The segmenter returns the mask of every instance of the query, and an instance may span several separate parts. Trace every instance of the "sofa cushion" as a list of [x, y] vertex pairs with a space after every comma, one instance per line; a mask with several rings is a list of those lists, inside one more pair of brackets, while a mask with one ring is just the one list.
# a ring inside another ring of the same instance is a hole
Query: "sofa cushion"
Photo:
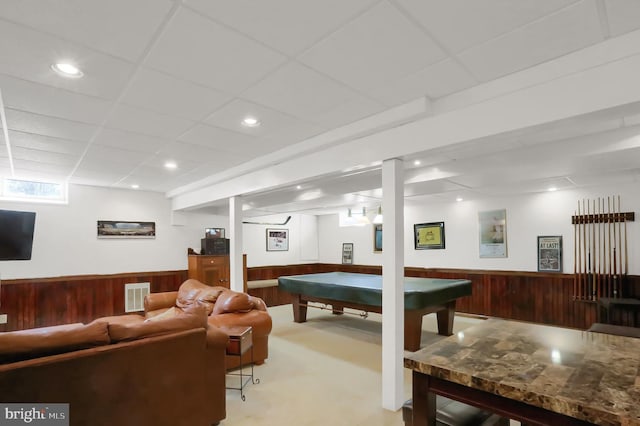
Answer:
[[0, 362], [5, 363], [29, 359], [110, 344], [110, 340], [106, 322], [93, 322], [87, 325], [78, 323], [0, 333]]
[[148, 318], [143, 321], [145, 322], [156, 321], [174, 317], [180, 313], [180, 312], [177, 307], [174, 306], [157, 315]]
[[195, 305], [174, 316], [154, 321], [145, 321], [133, 323], [115, 323], [109, 324], [108, 328], [110, 337], [113, 342], [136, 340], [141, 338], [155, 336], [173, 332], [197, 328], [208, 328], [206, 310], [201, 306]]
[[248, 312], [254, 309], [255, 305], [252, 299], [248, 294], [231, 291], [231, 290], [221, 293], [216, 302], [213, 309], [213, 315], [216, 315], [225, 313], [244, 312]]
[[176, 306], [183, 309], [196, 305], [203, 305], [207, 311], [207, 315], [211, 314], [217, 299], [219, 296], [225, 289], [224, 287], [214, 287], [206, 285], [195, 279], [188, 279], [179, 288], [176, 302]]

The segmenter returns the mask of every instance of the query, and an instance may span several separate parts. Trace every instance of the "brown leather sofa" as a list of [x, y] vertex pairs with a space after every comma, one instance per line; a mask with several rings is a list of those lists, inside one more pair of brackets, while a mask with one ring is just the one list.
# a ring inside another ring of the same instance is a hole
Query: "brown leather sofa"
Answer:
[[132, 315], [99, 319], [89, 324], [74, 324], [0, 333], [0, 403], [69, 403], [70, 425], [91, 425], [207, 425], [216, 424], [226, 417], [225, 406], [225, 376], [224, 359], [228, 336], [216, 328], [208, 326], [206, 314], [203, 309], [190, 309], [176, 316], [146, 322], [142, 316]]
[[[243, 293], [236, 292], [223, 287], [209, 286], [195, 279], [188, 279], [180, 286], [178, 291], [154, 293], [147, 295], [144, 302], [146, 318], [153, 318], [159, 315], [165, 315], [170, 316], [193, 306], [204, 306], [208, 315], [208, 324], [224, 331], [226, 327], [237, 326], [252, 326], [253, 360], [255, 364], [262, 364], [268, 357], [268, 337], [272, 328], [272, 320], [262, 299]], [[230, 369], [239, 366], [240, 358], [236, 356], [226, 356], [226, 368]], [[243, 364], [249, 364], [251, 355], [248, 350], [242, 357]]]

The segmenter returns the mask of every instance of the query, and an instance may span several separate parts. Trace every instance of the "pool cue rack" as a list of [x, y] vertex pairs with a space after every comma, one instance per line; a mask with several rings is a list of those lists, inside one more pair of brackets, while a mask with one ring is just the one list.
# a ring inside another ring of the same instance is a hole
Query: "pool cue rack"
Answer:
[[584, 199], [578, 201], [577, 209], [571, 219], [574, 229], [574, 273], [573, 300], [596, 301], [602, 298], [620, 298], [624, 297], [628, 265], [627, 222], [633, 222], [635, 218], [635, 212], [622, 212], [620, 196], [600, 197], [594, 200]]

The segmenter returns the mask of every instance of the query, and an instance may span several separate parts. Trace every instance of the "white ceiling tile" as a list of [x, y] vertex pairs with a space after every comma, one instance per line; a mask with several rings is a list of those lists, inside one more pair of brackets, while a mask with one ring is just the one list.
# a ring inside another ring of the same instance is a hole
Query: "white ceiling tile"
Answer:
[[[97, 52], [9, 22], [3, 21], [0, 27], [0, 48], [3, 58], [11, 58], [0, 62], [0, 73], [23, 79], [53, 86], [84, 94], [100, 97], [106, 99], [115, 99], [122, 90], [133, 69], [132, 64], [108, 55]], [[60, 61], [72, 61], [84, 72], [84, 77], [71, 79], [60, 76], [51, 69], [51, 65]]]
[[34, 149], [31, 149], [18, 146], [12, 146], [12, 153], [14, 160], [25, 160], [56, 165], [67, 166], [74, 166], [77, 162], [80, 156], [78, 155], [72, 155], [52, 152]]
[[172, 140], [166, 139], [158, 137], [150, 136], [114, 129], [106, 128], [102, 128], [94, 140], [94, 145], [101, 145], [131, 151], [136, 151], [148, 153], [155, 153]]
[[[173, 158], [169, 158], [164, 155], [158, 154], [149, 158], [142, 164], [136, 168], [135, 172], [136, 174], [153, 176], [159, 174], [162, 176], [176, 177], [195, 169], [201, 166], [203, 162], [201, 160], [195, 161], [183, 159], [179, 161], [175, 161]], [[172, 169], [167, 169], [164, 165], [167, 160], [171, 160], [176, 162], [178, 168]]]
[[63, 154], [74, 156], [78, 156], [82, 154], [87, 146], [87, 142], [82, 142], [63, 139], [16, 131], [9, 131], [9, 135], [12, 147], [19, 147], [23, 148]]
[[300, 121], [297, 122], [297, 123], [278, 129], [261, 140], [275, 150], [297, 143], [321, 134], [327, 129]]
[[222, 26], [189, 10], [181, 9], [171, 21], [168, 27], [151, 50], [145, 64], [161, 71], [214, 88], [233, 93], [237, 93], [260, 79], [286, 60], [284, 56]]
[[23, 159], [14, 159], [14, 167], [16, 171], [16, 177], [23, 178], [27, 178], [33, 175], [33, 172], [40, 173], [54, 174], [57, 176], [65, 176], [69, 174], [74, 167], [71, 165], [64, 165], [41, 162]]
[[309, 120], [313, 120], [318, 114], [328, 112], [332, 109], [359, 96], [356, 92], [326, 77], [307, 67], [292, 61], [243, 93], [243, 97], [263, 105], [269, 106], [275, 109], [297, 117], [305, 117]]
[[640, 28], [640, 2], [636, 0], [605, 0], [606, 10], [609, 26], [611, 36], [618, 36], [633, 30]]
[[325, 0], [321, 2], [313, 0], [271, 0], [267, 2], [248, 0], [235, 0], [231, 2], [224, 0], [187, 0], [186, 4], [214, 19], [232, 27], [280, 51], [293, 55], [312, 45], [322, 37], [336, 29], [342, 24], [369, 7], [376, 0], [351, 0], [346, 2], [342, 0]]
[[389, 106], [397, 105], [424, 96], [434, 99], [471, 87], [475, 84], [474, 78], [461, 66], [451, 59], [446, 59], [408, 76], [380, 86], [369, 94]]
[[458, 57], [472, 73], [482, 81], [488, 81], [505, 75], [561, 56], [602, 41], [602, 35], [596, 9], [592, 1], [582, 2], [526, 26], [460, 53]]
[[248, 159], [253, 158], [266, 152], [260, 144], [257, 138], [247, 135], [223, 129], [205, 125], [197, 125], [180, 137], [180, 141], [200, 145], [225, 152], [240, 154], [244, 156]]
[[0, 4], [0, 17], [32, 27], [36, 27], [51, 34], [118, 56], [134, 61], [139, 57], [173, 4], [170, 0], [138, 0], [134, 2], [126, 0], [85, 0], [79, 1], [57, 0], [3, 0]]
[[403, 7], [418, 21], [427, 29], [429, 33], [454, 53], [486, 41], [524, 25], [577, 1], [571, 0], [520, 1], [508, 0], [484, 0], [480, 1], [458, 0], [395, 0]]
[[[210, 115], [204, 122], [214, 126], [258, 137], [269, 137], [275, 134], [282, 136], [293, 134], [297, 135], [301, 140], [321, 132], [323, 129], [314, 124], [308, 123], [290, 115], [252, 102], [241, 99], [235, 99]], [[254, 127], [249, 127], [242, 125], [242, 120], [248, 116], [256, 118], [261, 122], [260, 126]]]
[[182, 142], [172, 142], [161, 149], [156, 155], [160, 157], [170, 158], [179, 162], [183, 160], [187, 160], [191, 162], [218, 162], [227, 166], [239, 164], [244, 161], [246, 157], [200, 145]]
[[0, 85], [5, 107], [45, 115], [93, 124], [100, 124], [111, 105], [109, 101], [68, 91], [37, 83], [27, 81], [0, 74]]
[[299, 57], [300, 61], [317, 70], [362, 91], [366, 91], [386, 83], [402, 78], [444, 58], [445, 54], [428, 36], [387, 2], [382, 2], [328, 37]]
[[356, 96], [346, 102], [342, 103], [331, 109], [316, 115], [313, 119], [319, 124], [328, 128], [333, 128], [352, 123], [356, 121], [386, 110], [388, 108], [382, 104], [360, 96]]
[[121, 165], [125, 165], [128, 167], [121, 167], [125, 169], [131, 168], [127, 166], [137, 165], [146, 160], [149, 156], [148, 154], [139, 152], [125, 150], [109, 147], [97, 145], [91, 145], [82, 160], [81, 167], [85, 167], [88, 163], [100, 163]]
[[120, 104], [116, 107], [105, 125], [112, 128], [156, 136], [168, 139], [175, 139], [193, 125], [193, 121], [173, 116], [165, 115], [149, 111]]
[[92, 136], [97, 130], [97, 126], [72, 121], [10, 109], [6, 109], [6, 116], [9, 129], [19, 131], [25, 133], [29, 133], [77, 141], [89, 141]]
[[209, 88], [186, 81], [146, 68], [141, 68], [136, 74], [122, 99], [123, 103], [147, 109], [196, 121], [200, 120], [220, 106], [231, 99], [230, 96]]

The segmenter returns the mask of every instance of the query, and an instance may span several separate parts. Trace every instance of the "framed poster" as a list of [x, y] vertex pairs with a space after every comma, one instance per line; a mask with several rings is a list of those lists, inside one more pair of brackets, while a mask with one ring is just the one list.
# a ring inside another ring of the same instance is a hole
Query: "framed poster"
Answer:
[[538, 261], [538, 271], [543, 272], [562, 272], [562, 236], [538, 236], [537, 239]]
[[491, 211], [479, 212], [479, 252], [480, 258], [507, 258], [507, 252], [506, 216], [506, 209]]
[[156, 232], [156, 227], [155, 222], [142, 222], [120, 221], [111, 221], [97, 220], [97, 238], [155, 238]]
[[288, 233], [288, 229], [266, 229], [266, 247], [267, 251], [288, 251], [289, 245]]
[[343, 243], [342, 246], [342, 264], [353, 264], [353, 243]]
[[381, 252], [382, 250], [382, 224], [374, 224], [374, 228], [373, 226], [374, 232], [373, 236], [374, 244], [374, 252]]
[[444, 222], [431, 222], [433, 223], [414, 224], [414, 246], [416, 250], [429, 249], [445, 249], [445, 231]]

